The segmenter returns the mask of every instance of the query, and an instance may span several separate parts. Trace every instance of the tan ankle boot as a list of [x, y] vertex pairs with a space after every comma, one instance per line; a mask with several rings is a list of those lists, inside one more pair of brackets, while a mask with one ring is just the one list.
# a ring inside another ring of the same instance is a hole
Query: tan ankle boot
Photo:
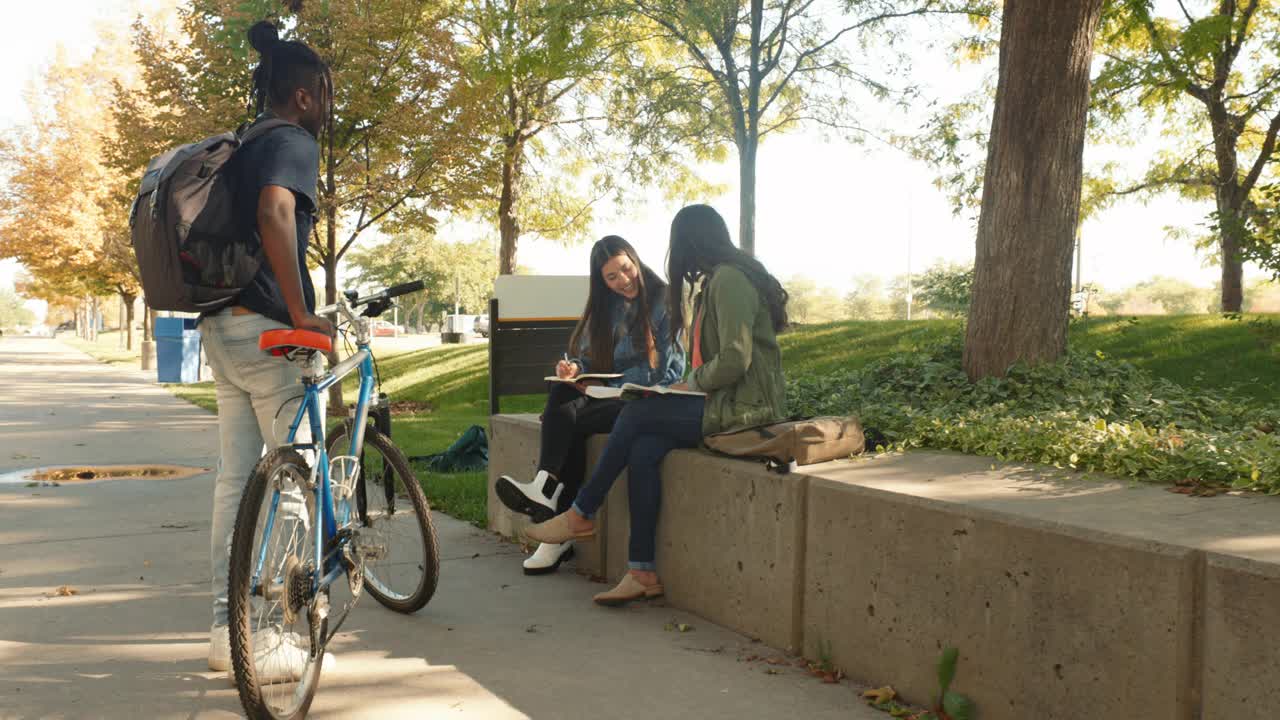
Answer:
[[649, 599], [663, 596], [663, 587], [659, 582], [652, 585], [644, 585], [628, 572], [614, 589], [593, 596], [594, 603], [605, 606], [619, 606], [641, 598]]

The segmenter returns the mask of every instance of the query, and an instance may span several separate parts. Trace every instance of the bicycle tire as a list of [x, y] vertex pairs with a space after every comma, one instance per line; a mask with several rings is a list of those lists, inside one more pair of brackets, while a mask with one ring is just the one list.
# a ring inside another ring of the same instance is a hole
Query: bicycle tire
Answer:
[[[377, 579], [376, 566], [366, 567], [364, 589], [386, 608], [405, 614], [413, 613], [425, 606], [434, 595], [438, 585], [440, 564], [438, 542], [425, 494], [402, 451], [387, 437], [370, 424], [366, 426], [363, 450], [374, 449], [381, 455], [401, 482], [397, 484], [392, 480], [392, 487], [397, 488], [401, 486], [410, 499], [422, 545], [422, 573], [415, 589], [403, 597], [394, 597], [382, 590]], [[329, 435], [326, 445], [332, 459], [337, 449], [339, 455], [344, 454], [350, 442], [350, 421], [337, 425]], [[356, 489], [358, 523], [367, 523], [367, 490], [363, 451]]]
[[[317, 691], [323, 662], [323, 649], [297, 683], [304, 685], [300, 704], [291, 712], [281, 714], [274, 711], [263, 697], [263, 687], [257, 680], [250, 640], [252, 636], [250, 586], [258, 548], [254, 541], [257, 533], [258, 510], [262, 507], [276, 469], [288, 463], [307, 470], [308, 464], [299, 452], [291, 447], [281, 446], [268, 452], [257, 463], [243, 492], [233, 532], [228, 591], [232, 669], [243, 709], [251, 720], [302, 720], [306, 715]], [[310, 492], [304, 492], [308, 513], [313, 515], [314, 499]], [[328, 619], [322, 621], [319, 637], [326, 636]]]

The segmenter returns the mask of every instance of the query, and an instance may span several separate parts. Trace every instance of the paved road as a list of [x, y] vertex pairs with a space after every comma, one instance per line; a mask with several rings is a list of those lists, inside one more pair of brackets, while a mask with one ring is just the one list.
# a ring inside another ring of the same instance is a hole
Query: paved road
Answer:
[[[754, 658], [783, 656], [687, 613], [653, 605], [620, 610], [597, 609], [588, 598], [601, 587], [563, 570], [557, 577], [527, 578], [519, 570], [519, 550], [478, 529], [436, 514], [444, 560], [439, 593], [416, 616], [396, 616], [365, 597], [335, 640], [338, 670], [324, 676], [312, 718], [759, 718], [877, 720], [887, 717], [862, 705], [850, 684], [823, 685], [790, 663], [770, 665]], [[206, 671], [208, 612], [208, 528], [212, 475], [208, 470], [185, 480], [112, 481], [33, 488], [21, 482], [0, 483], [0, 718], [232, 718], [240, 712], [235, 692], [223, 675]], [[53, 339], [0, 339], [0, 475], [38, 466], [162, 462], [210, 469], [216, 465], [216, 426], [213, 416], [177, 399], [136, 372], [102, 365]], [[687, 634], [664, 629], [671, 619], [694, 626]], [[64, 584], [79, 592], [69, 597], [53, 594]]]

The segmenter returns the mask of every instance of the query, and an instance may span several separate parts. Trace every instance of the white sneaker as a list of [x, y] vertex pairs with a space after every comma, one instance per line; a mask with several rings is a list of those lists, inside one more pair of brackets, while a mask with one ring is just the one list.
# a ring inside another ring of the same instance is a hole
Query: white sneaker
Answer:
[[564, 489], [564, 484], [557, 481], [545, 471], [539, 471], [531, 482], [521, 484], [505, 474], [499, 478], [495, 486], [496, 493], [505, 506], [513, 511], [528, 516], [535, 523], [545, 522], [555, 516], [558, 500]]
[[546, 543], [541, 543], [537, 549], [530, 557], [523, 561], [524, 575], [539, 575], [551, 573], [557, 570], [562, 561], [572, 558], [574, 553], [572, 540], [560, 544]]
[[[257, 682], [266, 684], [299, 680], [306, 665], [309, 651], [303, 646], [300, 636], [295, 633], [281, 633], [274, 629], [267, 629], [254, 636], [254, 655]], [[210, 645], [208, 663], [210, 670], [226, 672], [233, 681], [230, 657], [229, 630], [227, 626], [213, 626], [210, 633]], [[327, 651], [323, 659], [322, 671], [331, 670], [336, 666], [336, 658]]]
[[[253, 650], [256, 682], [263, 684], [293, 682], [301, 679], [309, 658], [309, 653], [298, 633], [282, 633], [272, 627], [256, 633], [253, 639]], [[321, 670], [332, 670], [336, 665], [336, 659], [326, 651]]]
[[211, 671], [230, 671], [229, 627], [225, 625], [221, 626], [212, 626], [210, 632], [210, 642], [208, 656], [208, 666]]

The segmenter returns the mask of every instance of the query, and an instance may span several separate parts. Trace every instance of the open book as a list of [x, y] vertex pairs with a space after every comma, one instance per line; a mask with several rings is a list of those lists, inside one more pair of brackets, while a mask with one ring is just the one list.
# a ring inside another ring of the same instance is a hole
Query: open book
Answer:
[[548, 376], [543, 379], [548, 382], [557, 382], [569, 384], [576, 384], [581, 382], [598, 381], [605, 382], [623, 377], [621, 373], [586, 373], [570, 378], [562, 378], [555, 376]]
[[620, 387], [595, 386], [586, 388], [586, 394], [591, 397], [602, 398], [620, 398], [624, 400], [631, 400], [651, 396], [705, 396], [705, 393], [691, 390], [680, 390], [665, 386], [646, 386], [627, 383]]

